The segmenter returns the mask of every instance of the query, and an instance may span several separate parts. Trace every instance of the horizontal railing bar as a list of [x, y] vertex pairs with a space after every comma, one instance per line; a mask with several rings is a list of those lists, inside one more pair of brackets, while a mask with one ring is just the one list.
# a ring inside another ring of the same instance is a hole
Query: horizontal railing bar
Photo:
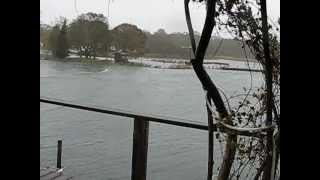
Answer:
[[60, 106], [71, 107], [69, 108], [79, 109], [96, 112], [107, 114], [117, 115], [120, 116], [134, 118], [138, 118], [143, 120], [161, 123], [174, 125], [179, 126], [186, 127], [203, 130], [208, 130], [208, 126], [204, 125], [187, 122], [188, 120], [181, 119], [186, 122], [179, 121], [176, 121], [181, 120], [177, 118], [169, 117], [161, 117], [159, 116], [157, 117], [153, 115], [148, 115], [140, 113], [135, 113], [119, 109], [111, 108], [101, 108], [90, 105], [90, 107], [82, 105], [67, 102], [60, 100], [59, 101], [50, 99], [48, 98], [40, 98], [40, 102], [58, 105]]
[[[129, 117], [134, 119], [136, 118], [140, 120], [155, 122], [160, 123], [173, 125], [177, 126], [190, 128], [209, 131], [208, 130], [208, 126], [207, 125], [197, 124], [193, 122], [190, 122], [190, 120], [182, 119], [170, 117], [161, 116], [149, 115], [140, 113], [136, 113], [119, 109], [102, 107], [104, 108], [103, 109], [99, 107], [93, 105], [87, 106], [71, 103], [64, 100], [57, 100], [50, 98], [48, 98], [40, 97], [40, 102], [45, 103], [51, 104], [68, 107], [71, 108], [84, 110], [101, 113], [115, 115], [126, 117]], [[245, 132], [238, 132], [235, 134], [239, 135], [255, 137], [262, 137], [265, 135], [260, 134], [260, 135], [255, 133]], [[213, 123], [213, 131], [217, 131], [217, 125]], [[225, 130], [221, 128], [220, 132], [225, 132]], [[231, 131], [228, 132], [232, 133]]]

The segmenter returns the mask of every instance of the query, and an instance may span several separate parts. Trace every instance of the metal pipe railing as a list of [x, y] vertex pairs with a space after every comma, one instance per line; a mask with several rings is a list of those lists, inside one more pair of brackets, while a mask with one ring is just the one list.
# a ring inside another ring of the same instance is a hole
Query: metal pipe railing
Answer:
[[[135, 113], [119, 109], [109, 108], [102, 108], [95, 106], [91, 105], [91, 106], [71, 103], [63, 100], [57, 100], [49, 98], [40, 98], [40, 102], [45, 103], [68, 107], [78, 109], [90, 111], [127, 117], [134, 119], [133, 140], [131, 178], [131, 180], [145, 180], [147, 176], [147, 156], [148, 148], [149, 126], [149, 121], [154, 122], [173, 125], [177, 126], [190, 128], [208, 131], [208, 126], [182, 119], [160, 116], [148, 115], [140, 113]], [[226, 133], [234, 133], [240, 135], [248, 136], [263, 137], [263, 134], [260, 134], [248, 132], [236, 132], [229, 129], [225, 129], [220, 127], [219, 131]], [[58, 150], [58, 157], [57, 168], [61, 167], [61, 147], [59, 152]], [[217, 131], [217, 124], [213, 124], [212, 131]]]
[[[199, 122], [192, 121], [185, 119], [183, 119], [172, 117], [146, 114], [142, 113], [132, 112], [125, 110], [120, 109], [103, 107], [99, 107], [95, 105], [83, 105], [77, 104], [73, 102], [70, 102], [63, 100], [44, 97], [40, 97], [40, 102], [45, 103], [57, 105], [71, 108], [84, 110], [88, 111], [101, 113], [106, 114], [116, 115], [125, 117], [129, 117], [141, 121], [147, 121], [173, 125], [183, 127], [202, 130], [208, 131], [208, 126]], [[227, 129], [222, 127], [218, 129], [220, 130], [219, 131], [224, 133], [235, 134], [244, 136], [255, 137], [260, 138], [265, 136], [265, 134], [255, 132], [243, 131], [235, 131], [231, 129]], [[217, 124], [213, 124], [212, 131], [217, 131]]]
[[64, 100], [57, 100], [50, 98], [40, 98], [40, 102], [45, 103], [51, 104], [68, 107], [76, 109], [86, 110], [89, 111], [101, 113], [115, 115], [126, 117], [129, 117], [134, 119], [136, 118], [143, 121], [148, 121], [174, 125], [178, 126], [191, 128], [203, 130], [208, 130], [208, 126], [203, 124], [191, 122], [188, 120], [175, 118], [171, 117], [159, 116], [151, 115], [140, 113], [132, 112], [120, 109], [110, 108], [103, 107], [103, 108], [92, 105], [88, 106], [89, 105], [82, 105], [69, 102], [68, 102]]

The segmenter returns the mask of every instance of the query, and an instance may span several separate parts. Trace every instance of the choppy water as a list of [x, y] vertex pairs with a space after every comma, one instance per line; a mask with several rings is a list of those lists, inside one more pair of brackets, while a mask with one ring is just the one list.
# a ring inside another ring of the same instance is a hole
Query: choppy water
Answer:
[[[110, 64], [87, 64], [74, 62], [70, 63], [40, 60], [40, 95], [42, 96], [68, 100], [83, 104], [93, 104], [101, 106], [125, 109], [132, 111], [177, 117], [205, 123], [207, 122], [204, 95], [200, 83], [192, 70], [159, 69]], [[62, 165], [66, 167], [65, 174], [73, 176], [77, 179], [111, 180], [126, 180], [131, 178], [131, 158], [133, 121], [127, 118], [77, 110], [40, 103], [40, 166], [54, 166], [56, 162], [56, 144], [58, 139], [63, 139]], [[192, 180], [205, 179], [207, 166], [207, 135], [205, 131], [167, 125], [151, 123], [149, 139], [148, 170], [148, 179], [153, 180], [181, 179], [186, 180]], [[208, 70], [214, 82], [228, 94], [232, 95], [243, 92], [242, 87], [250, 87], [250, 74], [245, 72], [214, 70]], [[261, 76], [253, 72], [253, 87], [261, 86]], [[220, 160], [221, 153], [219, 144], [215, 144], [215, 160]]]

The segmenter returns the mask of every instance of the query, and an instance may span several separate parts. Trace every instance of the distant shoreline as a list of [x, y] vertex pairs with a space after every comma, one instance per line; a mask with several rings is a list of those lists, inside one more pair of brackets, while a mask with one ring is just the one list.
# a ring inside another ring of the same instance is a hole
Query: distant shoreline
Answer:
[[[236, 57], [224, 56], [216, 56], [213, 58], [204, 58], [207, 60], [222, 60], [220, 59], [227, 60], [242, 61], [246, 61], [248, 60], [250, 62], [257, 62], [257, 60], [256, 59], [248, 58], [247, 59], [243, 57], [243, 58]], [[147, 58], [153, 58], [170, 59], [177, 59], [186, 60], [190, 60], [190, 59], [185, 57], [171, 56], [162, 56], [159, 54], [146, 54], [143, 56], [140, 57]]]
[[242, 61], [246, 62], [248, 60], [250, 62], [259, 62], [255, 59], [253, 59], [247, 58], [249, 59], [243, 58], [237, 58], [233, 57], [221, 56], [216, 56], [215, 59], [207, 59], [210, 60], [221, 60], [219, 59], [227, 60]]
[[[139, 63], [139, 60], [131, 59], [131, 61], [124, 63], [116, 63], [118, 64], [122, 64], [130, 66], [135, 66], [152, 68], [161, 69], [192, 69], [192, 65], [190, 64], [186, 64], [187, 60], [180, 59], [178, 60], [159, 59], [155, 58], [156, 59], [151, 59], [141, 60]], [[110, 58], [103, 59], [102, 57], [98, 57], [98, 59], [79, 58], [71, 57], [73, 58], [68, 58], [62, 59], [54, 58], [42, 59], [45, 60], [51, 61], [66, 62], [75, 62], [82, 63], [90, 65], [91, 64], [114, 64], [114, 61]], [[258, 69], [252, 69], [240, 67], [228, 67], [229, 65], [228, 63], [216, 62], [210, 62], [216, 60], [206, 60], [204, 63], [207, 69], [227, 70], [232, 71], [246, 71], [259, 72], [263, 72], [262, 70]], [[150, 61], [158, 63], [159, 64], [149, 64], [146, 62], [150, 62]], [[215, 67], [211, 65], [216, 65], [216, 67]], [[160, 64], [165, 63], [162, 65]]]
[[[184, 60], [186, 61], [190, 61], [190, 59], [185, 57], [171, 56], [166, 56], [158, 54], [145, 54], [145, 55], [137, 57], [131, 56], [129, 56], [130, 59], [143, 58], [159, 58], [159, 61], [164, 61], [168, 63], [170, 63], [170, 61], [175, 62], [176, 60], [180, 60], [180, 61]], [[92, 61], [90, 60], [97, 61], [103, 61], [105, 60], [101, 58], [105, 58], [107, 62], [108, 61], [112, 61], [113, 60], [113, 56], [99, 57], [98, 56], [96, 60], [92, 59], [75, 57], [68, 57], [64, 59], [59, 59], [55, 58], [48, 54], [40, 54], [47, 58], [49, 58], [62, 61], [87, 61], [85, 60]], [[239, 61], [248, 62], [246, 61], [253, 62], [259, 62], [255, 59], [247, 58], [242, 58], [226, 56], [216, 56], [213, 58], [205, 58], [205, 60], [215, 61], [216, 60], [226, 60]], [[43, 49], [39, 51], [42, 51], [47, 53], [50, 51]]]
[[[51, 56], [48, 56], [40, 58], [40, 60], [48, 60], [64, 62], [72, 62], [91, 63], [105, 63], [105, 62], [109, 63], [114, 62], [113, 58], [111, 57], [98, 57], [95, 59], [84, 58], [68, 57], [63, 59], [55, 58]], [[157, 59], [153, 57], [139, 57], [135, 58], [129, 58], [129, 60], [132, 59], [145, 58], [147, 62], [148, 61], [152, 61], [157, 62], [170, 63], [175, 64], [180, 62], [180, 63], [184, 61], [184, 62], [188, 62], [191, 60], [187, 59], [179, 59], [161, 58]], [[247, 62], [247, 60], [246, 59], [227, 57], [219, 57], [215, 59], [205, 59], [204, 64], [211, 64], [216, 62], [208, 62], [211, 61], [219, 61], [223, 60], [230, 61]], [[257, 63], [258, 61], [254, 59], [248, 59], [248, 62], [253, 62]], [[153, 59], [148, 59], [148, 58], [152, 58]]]

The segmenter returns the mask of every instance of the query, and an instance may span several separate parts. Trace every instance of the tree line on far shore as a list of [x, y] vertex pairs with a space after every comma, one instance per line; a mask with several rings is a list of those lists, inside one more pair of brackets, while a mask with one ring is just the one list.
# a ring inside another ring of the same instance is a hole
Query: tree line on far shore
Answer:
[[122, 24], [111, 30], [109, 29], [109, 25], [106, 17], [102, 14], [98, 14], [89, 12], [91, 13], [82, 14], [68, 24], [66, 18], [62, 18], [52, 27], [45, 24], [40, 24], [40, 42], [41, 48], [50, 50], [53, 56], [60, 58], [66, 58], [70, 52], [76, 52], [80, 57], [93, 58], [95, 59], [98, 56], [106, 56], [110, 50], [118, 50], [129, 51], [139, 55], [143, 53], [146, 37], [142, 30], [140, 30], [137, 26], [128, 24]]
[[[75, 53], [81, 57], [92, 58], [94, 59], [98, 56], [106, 57], [110, 52], [121, 51], [127, 52], [132, 56], [136, 57], [141, 56], [163, 57], [186, 58], [190, 58], [190, 47], [188, 37], [188, 33], [180, 33], [180, 32], [168, 34], [164, 29], [160, 29], [153, 33], [146, 31], [144, 31], [135, 25], [126, 23], [121, 24], [112, 29], [109, 28], [109, 24], [107, 18], [102, 14], [98, 14], [90, 12], [78, 16], [77, 18], [69, 22], [66, 18], [60, 18], [54, 26], [50, 26], [46, 24], [40, 23], [40, 44], [41, 48], [50, 50], [53, 56], [59, 58], [66, 58], [71, 52]], [[233, 39], [224, 39], [215, 37], [211, 39], [208, 48], [208, 53], [205, 58], [213, 58], [216, 56], [223, 56], [239, 58], [244, 58], [242, 43]], [[199, 33], [194, 34], [197, 42], [200, 38]], [[253, 57], [250, 52], [247, 52], [249, 58]]]

